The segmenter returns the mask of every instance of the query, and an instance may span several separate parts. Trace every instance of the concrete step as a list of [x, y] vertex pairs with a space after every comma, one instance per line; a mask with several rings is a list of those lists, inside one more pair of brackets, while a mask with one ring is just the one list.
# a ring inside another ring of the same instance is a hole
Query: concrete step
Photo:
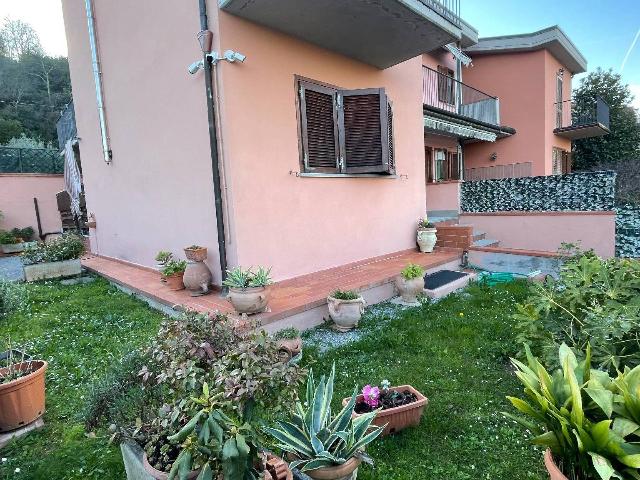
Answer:
[[497, 240], [484, 238], [480, 240], [474, 241], [473, 246], [480, 247], [495, 247], [499, 246], [499, 241]]

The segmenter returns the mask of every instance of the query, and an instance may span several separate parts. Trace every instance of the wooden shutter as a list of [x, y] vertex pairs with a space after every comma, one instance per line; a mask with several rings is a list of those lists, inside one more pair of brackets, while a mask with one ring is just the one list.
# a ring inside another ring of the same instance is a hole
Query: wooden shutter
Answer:
[[338, 172], [339, 142], [336, 102], [337, 90], [307, 82], [301, 81], [299, 90], [300, 100], [301, 130], [304, 170], [310, 172], [319, 172], [334, 173]]
[[339, 114], [338, 120], [340, 139], [340, 164], [344, 173], [378, 173], [382, 172], [391, 173], [393, 169], [393, 157], [393, 149], [389, 119], [389, 105], [384, 89], [344, 90], [338, 93]]
[[450, 172], [449, 179], [452, 180], [460, 180], [459, 156], [457, 151], [453, 151], [448, 153], [449, 159], [449, 168]]

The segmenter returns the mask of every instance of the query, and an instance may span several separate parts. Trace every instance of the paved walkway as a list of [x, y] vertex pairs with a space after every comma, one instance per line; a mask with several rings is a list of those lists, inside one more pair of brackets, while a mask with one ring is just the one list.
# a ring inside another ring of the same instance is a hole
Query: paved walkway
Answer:
[[12, 281], [20, 281], [24, 279], [22, 264], [21, 260], [19, 256], [0, 256], [0, 279]]
[[[254, 316], [264, 325], [311, 309], [326, 303], [327, 296], [334, 290], [338, 288], [345, 290], [365, 290], [391, 282], [404, 266], [410, 263], [420, 264], [428, 270], [460, 259], [461, 250], [455, 249], [437, 248], [432, 254], [424, 254], [413, 250], [399, 252], [369, 259], [278, 282], [269, 287], [270, 293], [270, 311]], [[217, 292], [204, 296], [192, 297], [187, 290], [171, 291], [162, 283], [158, 272], [150, 268], [138, 266], [99, 256], [90, 255], [82, 258], [82, 263], [85, 268], [98, 274], [133, 291], [170, 307], [181, 306], [203, 312], [216, 310], [226, 313], [232, 313], [233, 309], [228, 301]]]

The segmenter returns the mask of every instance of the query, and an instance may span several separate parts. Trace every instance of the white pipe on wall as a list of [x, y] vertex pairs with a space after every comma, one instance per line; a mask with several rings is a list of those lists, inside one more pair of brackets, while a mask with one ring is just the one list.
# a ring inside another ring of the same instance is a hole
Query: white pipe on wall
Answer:
[[104, 101], [102, 81], [99, 57], [97, 49], [95, 26], [95, 21], [92, 0], [85, 0], [85, 4], [88, 26], [89, 40], [91, 52], [92, 68], [95, 85], [96, 95], [96, 102], [98, 110], [100, 128], [101, 132], [101, 141], [104, 160], [106, 163], [110, 163], [112, 159], [112, 152], [110, 146], [104, 105]]

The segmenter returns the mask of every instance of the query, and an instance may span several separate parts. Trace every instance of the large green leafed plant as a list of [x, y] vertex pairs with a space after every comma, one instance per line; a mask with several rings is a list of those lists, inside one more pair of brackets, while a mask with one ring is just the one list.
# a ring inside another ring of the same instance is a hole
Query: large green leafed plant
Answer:
[[312, 371], [309, 375], [306, 392], [306, 402], [304, 407], [300, 402], [296, 402], [295, 412], [289, 421], [280, 421], [277, 428], [267, 428], [266, 431], [278, 441], [278, 447], [296, 458], [289, 466], [306, 471], [343, 464], [353, 457], [362, 454], [366, 446], [377, 438], [382, 432], [384, 428], [371, 426], [377, 411], [351, 418], [358, 393], [357, 386], [348, 404], [334, 417], [330, 414], [335, 375], [335, 364], [328, 378], [322, 377], [316, 385]]
[[559, 361], [562, 367], [550, 374], [526, 347], [527, 364], [512, 359], [518, 377], [525, 387], [525, 398], [508, 397], [513, 406], [529, 418], [525, 419], [506, 413], [504, 414], [523, 425], [534, 435], [531, 442], [551, 450], [564, 473], [570, 480], [608, 480], [615, 478], [627, 480], [640, 479], [640, 424], [640, 367], [626, 371], [614, 380], [605, 372], [591, 368], [591, 351], [588, 345], [584, 360], [579, 362], [572, 350], [564, 343], [559, 349]]
[[524, 304], [519, 305], [515, 318], [517, 322], [518, 341], [529, 344], [534, 354], [542, 358], [544, 364], [550, 367], [558, 367], [556, 353], [560, 344], [566, 343], [573, 348], [584, 351], [588, 342], [592, 346], [594, 364], [607, 369], [613, 373], [623, 365], [634, 366], [640, 364], [640, 268], [639, 261], [614, 258], [606, 260], [600, 259], [590, 251], [568, 259], [561, 269], [558, 280], [549, 280], [543, 285], [534, 285], [534, 292]]

